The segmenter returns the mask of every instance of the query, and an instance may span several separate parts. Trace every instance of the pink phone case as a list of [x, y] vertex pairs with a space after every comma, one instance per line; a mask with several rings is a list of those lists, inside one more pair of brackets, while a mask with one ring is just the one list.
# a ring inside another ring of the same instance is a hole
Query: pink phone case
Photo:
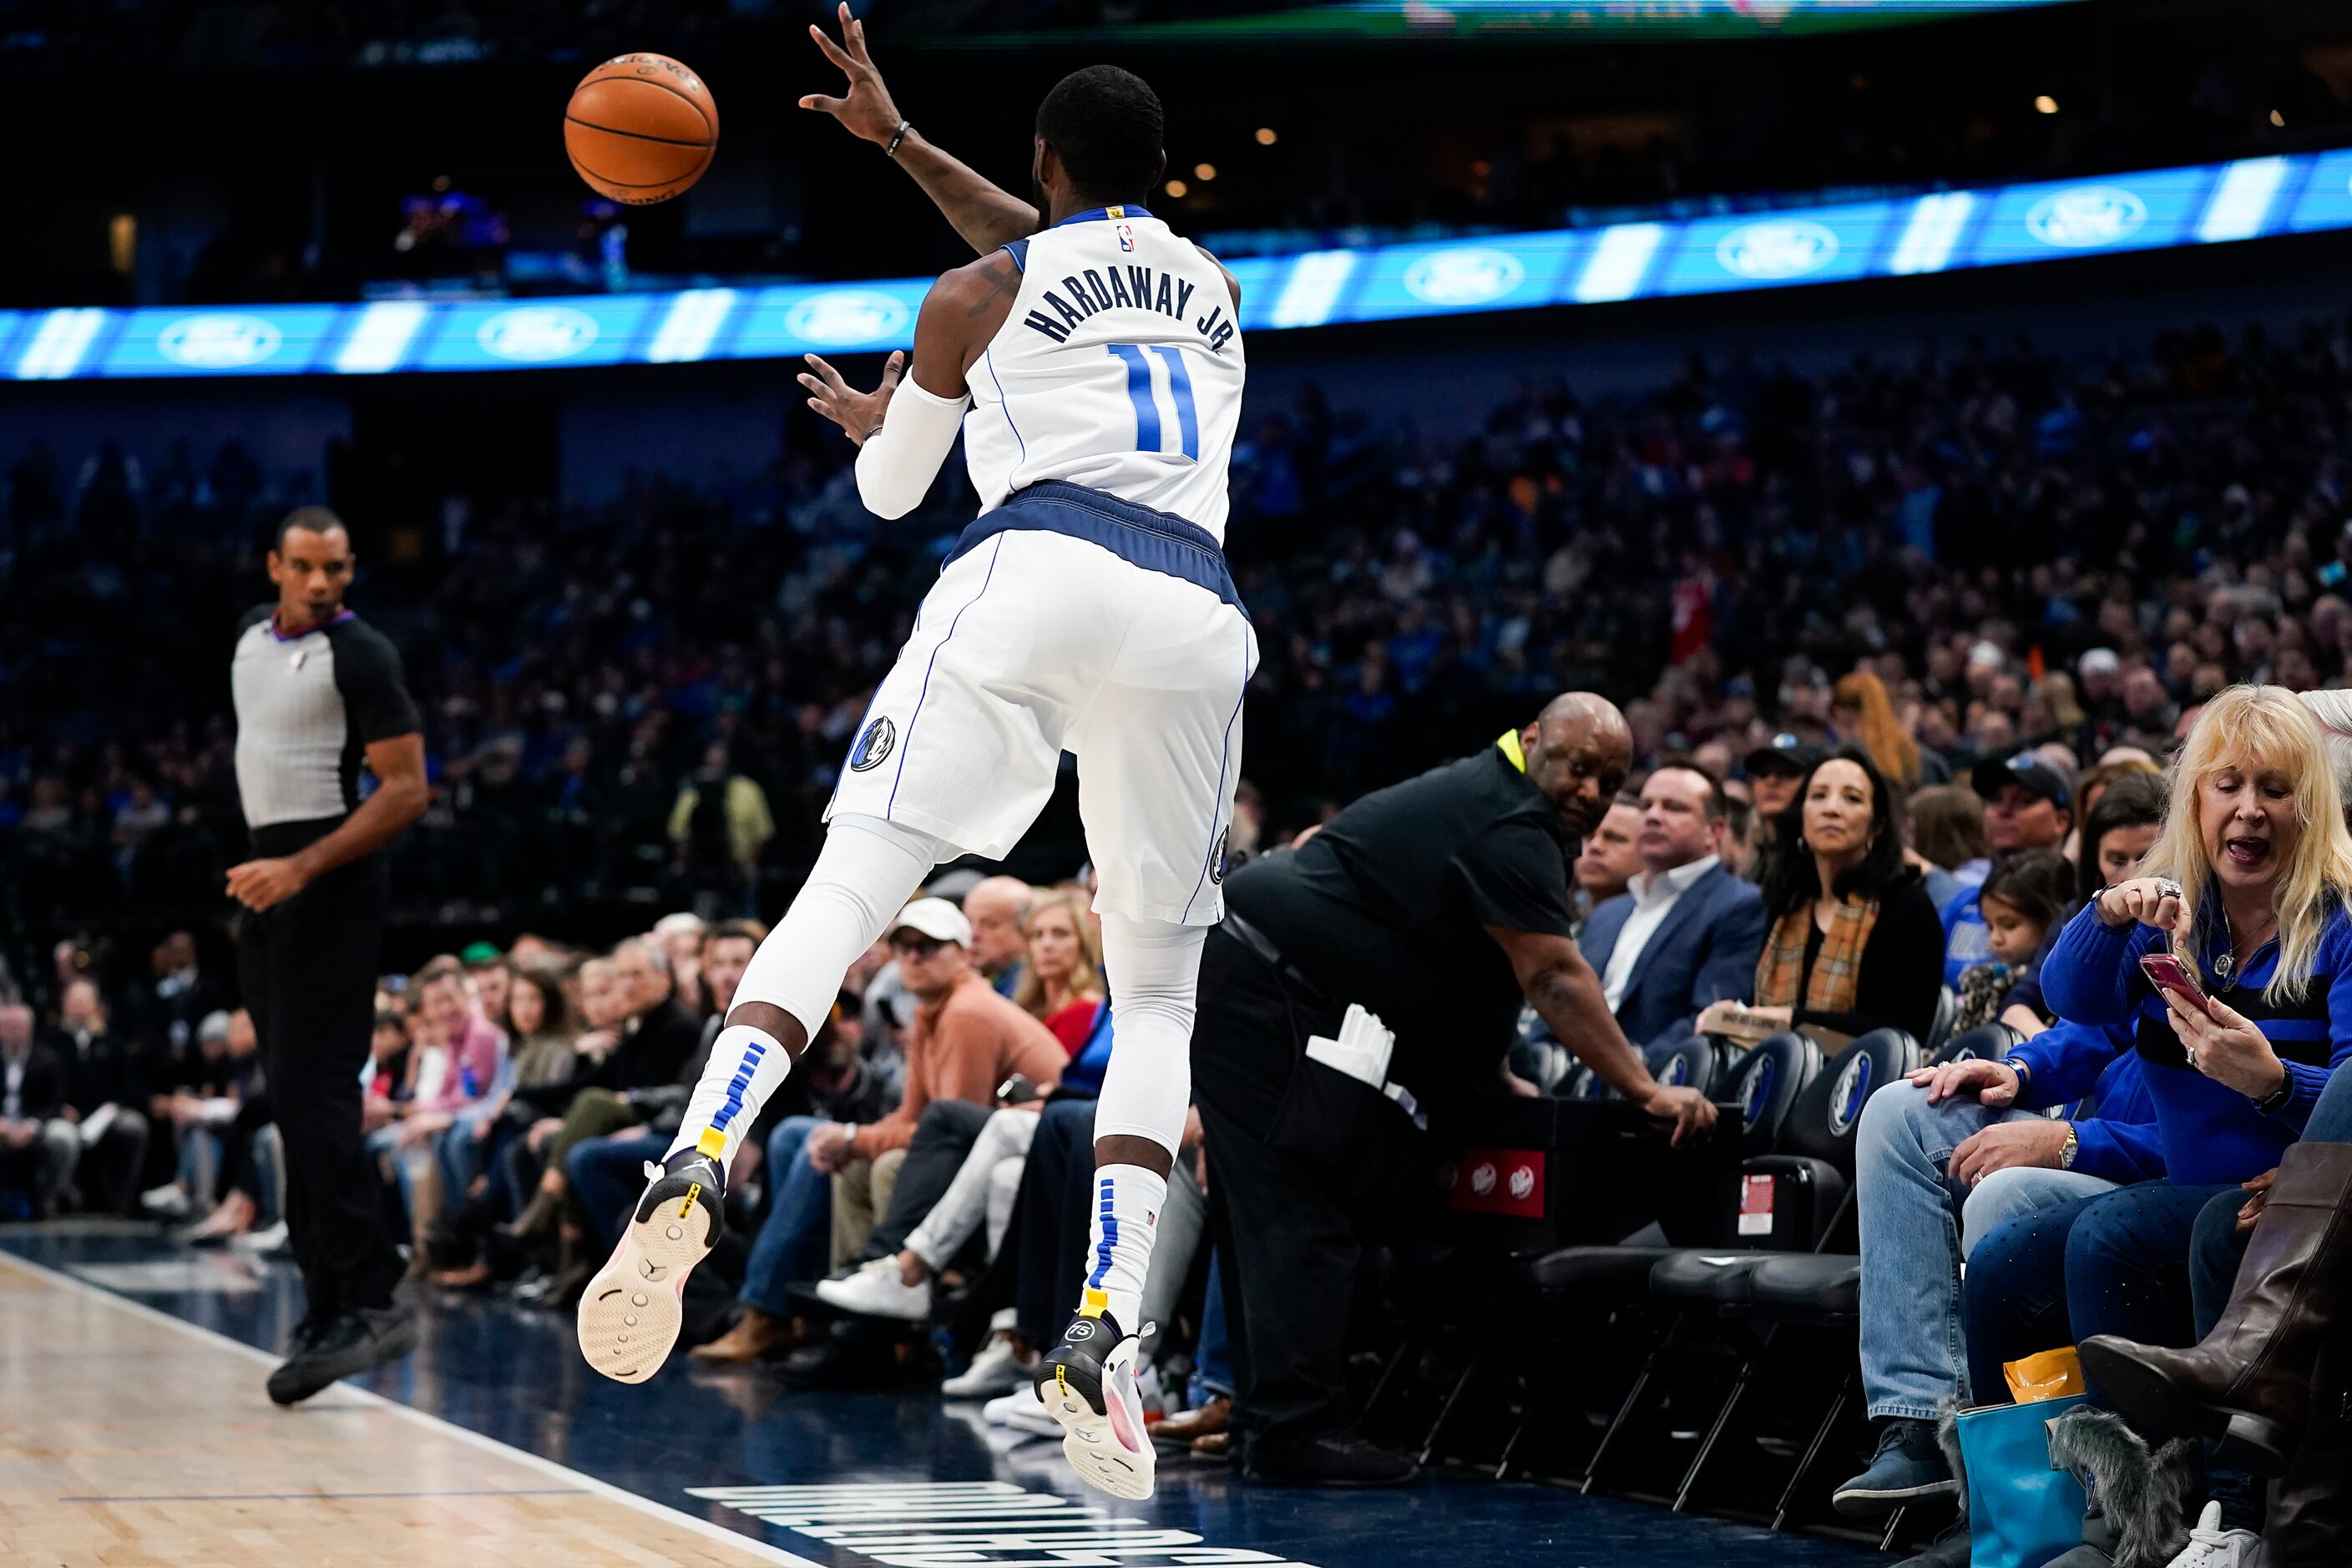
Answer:
[[2182, 997], [2190, 1003], [2201, 1013], [2210, 1011], [2207, 996], [2193, 973], [2178, 956], [2168, 953], [2151, 953], [2141, 956], [2140, 965], [2157, 988], [2169, 994]]

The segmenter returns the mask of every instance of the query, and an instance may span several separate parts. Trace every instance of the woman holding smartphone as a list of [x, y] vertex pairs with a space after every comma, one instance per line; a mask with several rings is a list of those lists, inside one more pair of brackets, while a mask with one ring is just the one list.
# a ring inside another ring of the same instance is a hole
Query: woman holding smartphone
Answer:
[[[2155, 1106], [2167, 1176], [2015, 1220], [1988, 1235], [1970, 1256], [1965, 1318], [1972, 1385], [1979, 1398], [2002, 1387], [2002, 1363], [2102, 1332], [2156, 1346], [2194, 1343], [2189, 1246], [2199, 1212], [2210, 1199], [2272, 1168], [2300, 1134], [2334, 1067], [2352, 1055], [2352, 929], [2343, 901], [2352, 884], [2352, 836], [2346, 832], [2339, 787], [2309, 710], [2284, 688], [2233, 686], [2206, 706], [2179, 759], [2163, 828], [2138, 876], [2107, 888], [2068, 925], [2042, 976], [2046, 996], [2059, 1016], [2132, 1040]], [[2042, 1102], [2087, 1091], [2105, 1060], [2078, 1047], [2085, 1034], [2058, 1030], [2059, 1048], [2028, 1041], [2003, 1062], [1971, 1062], [1937, 1070], [1935, 1098], [1973, 1088], [1986, 1104], [2007, 1104], [2027, 1085]]]

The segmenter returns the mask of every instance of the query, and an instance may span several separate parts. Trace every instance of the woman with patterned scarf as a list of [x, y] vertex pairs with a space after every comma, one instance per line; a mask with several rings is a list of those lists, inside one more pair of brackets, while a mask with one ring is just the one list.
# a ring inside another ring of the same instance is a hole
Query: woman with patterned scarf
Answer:
[[[1747, 1006], [1720, 1002], [1700, 1016], [1696, 1029], [1753, 1039], [1790, 1028], [1849, 1039], [1885, 1026], [1904, 1028], [1924, 1041], [1932, 1028], [1942, 988], [1943, 929], [1917, 871], [1906, 863], [1890, 788], [1865, 750], [1848, 745], [1813, 767], [1777, 829], [1776, 843], [1788, 847], [1773, 856], [1762, 880], [1763, 900], [1772, 923], [1759, 961], [1755, 999]], [[1823, 1037], [1824, 1047], [1839, 1047], [1843, 1039]]]

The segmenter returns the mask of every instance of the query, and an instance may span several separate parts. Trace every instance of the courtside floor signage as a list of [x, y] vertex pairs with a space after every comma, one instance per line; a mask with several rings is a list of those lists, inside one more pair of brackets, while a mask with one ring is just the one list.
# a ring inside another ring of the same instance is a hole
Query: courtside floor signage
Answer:
[[[1668, 221], [1234, 258], [1228, 265], [1243, 286], [1242, 325], [1255, 331], [1832, 283], [2227, 242], [2285, 234], [2352, 229], [2352, 148], [2116, 174]], [[522, 300], [394, 300], [325, 305], [0, 310], [0, 378], [25, 380], [446, 372], [787, 358], [808, 353], [847, 354], [908, 348], [928, 279], [895, 279]]]

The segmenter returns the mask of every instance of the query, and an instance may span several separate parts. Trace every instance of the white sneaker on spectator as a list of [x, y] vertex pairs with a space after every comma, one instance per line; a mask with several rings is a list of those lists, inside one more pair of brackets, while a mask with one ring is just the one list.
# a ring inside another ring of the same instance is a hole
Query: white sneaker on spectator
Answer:
[[174, 1219], [184, 1218], [192, 1210], [187, 1193], [175, 1182], [162, 1184], [142, 1194], [141, 1201], [142, 1210], [152, 1215]]
[[847, 1278], [820, 1281], [814, 1290], [820, 1300], [848, 1313], [914, 1322], [928, 1321], [931, 1307], [931, 1287], [928, 1279], [911, 1286], [903, 1282], [900, 1267], [895, 1256], [871, 1260]]
[[237, 1251], [257, 1256], [275, 1256], [288, 1252], [289, 1248], [288, 1226], [282, 1220], [271, 1226], [237, 1236], [229, 1244]]
[[963, 1373], [945, 1381], [940, 1387], [943, 1395], [950, 1398], [994, 1398], [1027, 1385], [1027, 1365], [1018, 1354], [1013, 1334], [1001, 1330], [993, 1334]]
[[1013, 1393], [988, 1402], [983, 1407], [983, 1415], [989, 1424], [1035, 1436], [1060, 1436], [1062, 1428], [1048, 1413], [1034, 1385], [1025, 1383]]
[[2256, 1562], [2260, 1537], [2243, 1529], [2224, 1531], [2221, 1526], [2221, 1506], [2219, 1501], [2208, 1501], [2197, 1526], [2191, 1531], [2189, 1544], [2171, 1563], [2168, 1568], [2242, 1568]]

